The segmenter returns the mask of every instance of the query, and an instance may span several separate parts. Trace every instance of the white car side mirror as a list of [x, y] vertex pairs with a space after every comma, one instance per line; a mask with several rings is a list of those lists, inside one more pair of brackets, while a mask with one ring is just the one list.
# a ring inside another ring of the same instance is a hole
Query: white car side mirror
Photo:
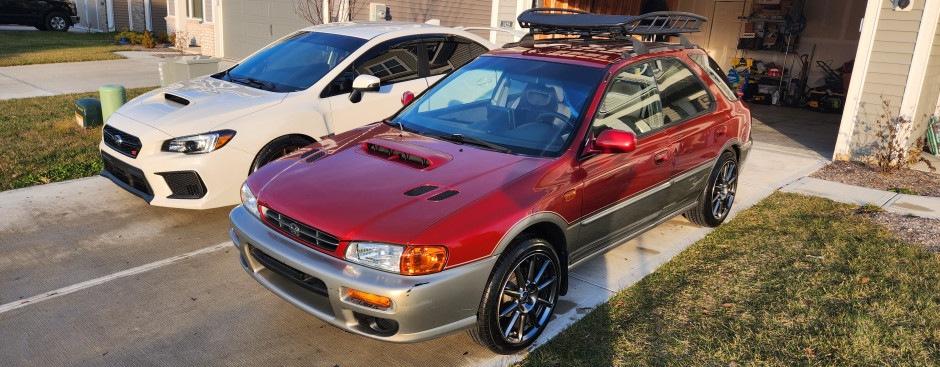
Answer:
[[361, 74], [357, 76], [354, 80], [352, 85], [353, 89], [361, 92], [374, 91], [380, 91], [380, 80], [377, 76]]

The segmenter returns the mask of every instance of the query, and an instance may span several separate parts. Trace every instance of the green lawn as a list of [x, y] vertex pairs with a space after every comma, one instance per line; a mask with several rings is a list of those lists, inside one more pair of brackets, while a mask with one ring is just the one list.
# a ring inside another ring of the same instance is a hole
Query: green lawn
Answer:
[[776, 193], [726, 223], [639, 283], [623, 291], [528, 356], [522, 364], [526, 366], [559, 366], [658, 365], [676, 366], [729, 365], [940, 365], [940, 255], [897, 240], [893, 235], [866, 218], [854, 214], [858, 207], [806, 196]]
[[[79, 98], [98, 97], [96, 92], [6, 100], [0, 100], [0, 143], [0, 190], [5, 190], [96, 175], [103, 169], [100, 159], [97, 146], [101, 138], [101, 127], [84, 129], [75, 122], [74, 101]], [[128, 100], [154, 88], [128, 89]]]
[[111, 52], [115, 51], [132, 50], [127, 46], [110, 45], [114, 40], [114, 33], [84, 33], [62, 32], [18, 31], [0, 32], [0, 66], [8, 66], [53, 63], [118, 59], [123, 58]]

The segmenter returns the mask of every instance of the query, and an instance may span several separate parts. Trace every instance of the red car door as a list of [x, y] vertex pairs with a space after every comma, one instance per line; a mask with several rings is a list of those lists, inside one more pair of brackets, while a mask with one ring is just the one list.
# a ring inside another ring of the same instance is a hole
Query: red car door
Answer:
[[627, 153], [597, 153], [582, 156], [581, 167], [584, 186], [583, 192], [580, 246], [572, 251], [572, 258], [611, 244], [625, 233], [651, 223], [662, 215], [668, 182], [673, 170], [670, 128], [664, 124], [662, 109], [650, 63], [641, 63], [627, 66], [615, 72], [608, 85], [593, 121], [589, 135], [595, 136], [608, 128], [635, 133], [638, 138], [635, 151]]

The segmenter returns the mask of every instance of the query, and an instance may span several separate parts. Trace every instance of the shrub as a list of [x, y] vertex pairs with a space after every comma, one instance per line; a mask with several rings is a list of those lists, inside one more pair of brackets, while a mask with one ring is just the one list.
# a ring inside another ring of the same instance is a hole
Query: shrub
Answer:
[[170, 36], [165, 32], [158, 32], [156, 36], [157, 42], [164, 44], [169, 43], [170, 43]]
[[115, 42], [119, 42], [123, 39], [124, 39], [129, 43], [133, 43], [134, 38], [137, 34], [137, 33], [129, 30], [125, 27], [124, 29], [115, 35]]
[[152, 48], [156, 47], [157, 41], [156, 39], [150, 31], [145, 31], [141, 36], [141, 45], [146, 48]]
[[930, 162], [920, 155], [923, 150], [925, 138], [917, 138], [915, 144], [908, 146], [903, 142], [912, 132], [914, 125], [911, 119], [894, 115], [889, 101], [882, 96], [882, 113], [876, 123], [876, 138], [872, 145], [874, 165], [882, 174], [890, 174], [919, 162], [925, 162], [932, 172], [936, 170]]

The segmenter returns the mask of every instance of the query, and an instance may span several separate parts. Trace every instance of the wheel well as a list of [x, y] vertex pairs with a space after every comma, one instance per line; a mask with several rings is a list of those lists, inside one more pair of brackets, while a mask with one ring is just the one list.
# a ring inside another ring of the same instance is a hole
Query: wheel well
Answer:
[[270, 146], [274, 143], [280, 140], [289, 138], [294, 137], [301, 138], [309, 141], [309, 145], [310, 144], [317, 142], [317, 139], [311, 137], [303, 134], [286, 134], [273, 139], [267, 143], [257, 152], [255, 156], [252, 160], [248, 170], [250, 176], [253, 166], [263, 152]]
[[556, 252], [561, 263], [560, 269], [562, 274], [561, 280], [560, 295], [565, 295], [568, 288], [568, 256], [566, 238], [563, 230], [553, 223], [547, 222], [539, 222], [528, 227], [519, 235], [532, 235], [543, 239], [549, 242]]
[[733, 144], [726, 149], [727, 151], [731, 151], [735, 156], [736, 161], [740, 161], [741, 156], [740, 158], [741, 151], [740, 153], [740, 148], [737, 144]]

